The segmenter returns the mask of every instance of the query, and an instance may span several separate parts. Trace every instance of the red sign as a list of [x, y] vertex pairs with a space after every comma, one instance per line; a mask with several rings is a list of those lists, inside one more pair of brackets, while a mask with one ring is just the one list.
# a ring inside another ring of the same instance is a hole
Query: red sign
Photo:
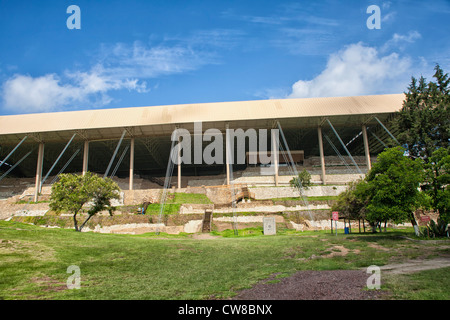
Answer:
[[338, 212], [332, 212], [332, 220], [337, 221], [338, 221]]
[[430, 216], [421, 216], [420, 219], [422, 222], [429, 222], [430, 220]]

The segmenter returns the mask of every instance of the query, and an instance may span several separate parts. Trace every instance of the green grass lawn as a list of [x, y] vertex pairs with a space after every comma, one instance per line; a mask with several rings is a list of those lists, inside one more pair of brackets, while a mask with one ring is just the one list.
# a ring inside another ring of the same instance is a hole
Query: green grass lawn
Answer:
[[427, 270], [417, 273], [404, 275], [388, 276], [382, 289], [393, 292], [392, 299], [405, 300], [450, 300], [450, 268], [439, 268], [441, 269]]
[[[411, 231], [391, 231], [385, 234], [343, 234], [333, 235], [328, 232], [298, 232], [290, 230], [280, 230], [276, 236], [263, 236], [260, 229], [256, 228], [244, 231], [237, 237], [231, 232], [218, 233], [218, 239], [196, 240], [185, 234], [179, 236], [159, 234], [127, 235], [89, 233], [78, 233], [72, 230], [46, 228], [15, 222], [0, 221], [0, 299], [197, 299], [226, 298], [235, 295], [239, 290], [250, 287], [259, 281], [277, 273], [278, 277], [287, 276], [299, 270], [325, 270], [362, 268], [372, 265], [378, 265], [420, 257], [430, 257], [449, 252], [448, 247], [430, 242], [413, 242], [394, 236], [399, 235], [411, 235]], [[438, 297], [448, 299], [448, 281], [440, 281], [446, 274], [422, 273], [414, 282], [418, 284], [416, 297], [431, 298], [433, 291]], [[66, 282], [69, 276], [66, 269], [72, 265], [79, 266], [81, 274], [81, 289], [67, 290]], [[403, 299], [404, 284], [392, 280], [382, 286], [395, 298]], [[342, 246], [348, 250], [346, 255], [329, 257], [330, 253], [337, 251]]]
[[[207, 196], [203, 194], [187, 193], [176, 193], [172, 194], [169, 194], [166, 200], [164, 207], [164, 214], [174, 214], [178, 213], [181, 205], [184, 204], [212, 204], [211, 200]], [[160, 213], [161, 204], [157, 203], [152, 203], [147, 207], [146, 214], [155, 215]]]

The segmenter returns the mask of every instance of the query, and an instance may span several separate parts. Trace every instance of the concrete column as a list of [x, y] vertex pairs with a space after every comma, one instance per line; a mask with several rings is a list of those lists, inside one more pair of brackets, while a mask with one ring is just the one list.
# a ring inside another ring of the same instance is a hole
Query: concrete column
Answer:
[[35, 190], [34, 198], [34, 202], [38, 202], [38, 196], [41, 190], [40, 189], [41, 181], [42, 177], [43, 163], [44, 147], [44, 144], [43, 142], [39, 143], [38, 154], [38, 156], [36, 170]]
[[89, 148], [89, 141], [85, 140], [87, 141], [84, 141], [84, 149], [83, 158], [82, 175], [84, 176], [88, 170], [88, 166]]
[[180, 136], [178, 139], [178, 171], [178, 187], [180, 190], [181, 186], [181, 149]]
[[130, 160], [129, 179], [129, 190], [133, 190], [133, 185], [134, 179], [133, 181], [134, 175], [134, 155], [135, 143], [135, 139], [133, 136], [130, 141]]
[[371, 168], [371, 163], [370, 156], [368, 139], [367, 134], [367, 130], [365, 125], [363, 125], [362, 128], [362, 132], [364, 144], [365, 153], [367, 169], [370, 170]]
[[275, 186], [278, 186], [278, 150], [279, 150], [278, 146], [277, 135], [276, 135], [274, 130], [271, 130], [272, 140], [271, 154], [272, 154], [274, 162], [274, 172]]
[[325, 163], [323, 147], [322, 131], [320, 125], [318, 128], [318, 136], [319, 144], [320, 158], [322, 174], [322, 182], [325, 186], [326, 182], [326, 178]]
[[230, 155], [230, 151], [229, 132], [229, 127], [227, 123], [226, 128], [225, 140], [226, 146], [226, 157], [225, 155], [226, 161], [226, 184], [229, 185], [230, 185], [230, 169], [229, 167], [230, 163], [229, 158], [231, 154]]

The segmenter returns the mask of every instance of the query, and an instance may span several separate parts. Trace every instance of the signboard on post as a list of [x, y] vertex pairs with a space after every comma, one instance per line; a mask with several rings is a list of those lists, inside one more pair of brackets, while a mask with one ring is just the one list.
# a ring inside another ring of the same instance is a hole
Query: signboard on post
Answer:
[[332, 212], [332, 220], [335, 221], [335, 225], [336, 235], [337, 237], [337, 222], [339, 218], [339, 213], [337, 211], [333, 211], [335, 212]]
[[[425, 222], [427, 223], [431, 220], [430, 216], [420, 216], [420, 218], [421, 222]], [[427, 232], [429, 238], [429, 227], [427, 224]]]
[[337, 221], [338, 221], [339, 214], [337, 213], [339, 212], [334, 211], [336, 212], [332, 212], [332, 220]]

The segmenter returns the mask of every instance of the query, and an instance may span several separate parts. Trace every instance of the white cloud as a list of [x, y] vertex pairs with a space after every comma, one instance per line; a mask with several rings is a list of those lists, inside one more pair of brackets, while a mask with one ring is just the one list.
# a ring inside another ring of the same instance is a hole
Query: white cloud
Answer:
[[405, 49], [405, 45], [413, 43], [417, 40], [421, 38], [421, 34], [419, 32], [415, 31], [410, 31], [407, 35], [403, 35], [395, 33], [390, 40], [389, 40], [381, 47], [381, 51], [384, 52], [392, 48], [403, 50]]
[[148, 47], [139, 42], [136, 42], [131, 46], [119, 43], [111, 47], [103, 47], [102, 52], [102, 67], [105, 74], [114, 78], [121, 78], [125, 77], [132, 78], [154, 78], [165, 75], [180, 73], [196, 69], [203, 65], [211, 62], [207, 53], [198, 52], [187, 46], [182, 46], [178, 45], [170, 47], [161, 45], [152, 47]]
[[108, 93], [112, 91], [121, 90], [135, 91], [141, 93], [150, 91], [146, 82], [142, 80], [194, 70], [208, 63], [213, 63], [212, 55], [204, 51], [197, 52], [187, 45], [181, 45], [167, 46], [161, 45], [150, 47], [136, 41], [131, 46], [121, 43], [102, 47], [96, 63], [87, 71], [78, 70], [65, 72], [60, 76], [54, 73], [35, 77], [22, 74], [16, 74], [5, 80], [0, 91], [3, 99], [3, 108], [13, 113], [26, 113], [59, 111], [64, 109], [82, 106], [87, 107], [99, 107], [109, 104], [113, 100]]
[[392, 53], [384, 56], [380, 56], [376, 48], [365, 46], [360, 43], [350, 45], [329, 57], [326, 67], [318, 76], [311, 80], [298, 80], [292, 87], [292, 91], [287, 98], [326, 97], [339, 96], [351, 96], [371, 94], [382, 94], [403, 92], [407, 86], [410, 79], [410, 72], [411, 62], [409, 58], [405, 57], [401, 57], [396, 53]]
[[382, 3], [382, 8], [385, 9], [389, 9], [392, 3], [389, 1], [385, 2]]
[[76, 100], [80, 93], [77, 88], [69, 85], [60, 85], [60, 79], [54, 74], [48, 74], [40, 77], [34, 78], [28, 75], [22, 75], [18, 74], [10, 78], [4, 83], [2, 87], [4, 104], [5, 108], [16, 113], [26, 112], [53, 111], [59, 106], [68, 104], [71, 101]]
[[284, 50], [285, 50], [291, 54], [298, 55], [321, 55], [337, 40], [333, 33], [322, 28], [303, 28], [299, 29], [293, 28], [280, 28], [279, 31], [281, 36], [273, 39], [269, 40], [271, 44]]
[[384, 22], [388, 22], [392, 20], [394, 20], [395, 17], [397, 13], [395, 12], [390, 12], [386, 14], [383, 13], [382, 16], [381, 21]]
[[77, 71], [73, 73], [66, 72], [64, 82], [57, 74], [48, 74], [37, 77], [33, 77], [29, 75], [16, 74], [8, 79], [3, 83], [2, 90], [3, 105], [6, 110], [16, 113], [26, 113], [58, 111], [65, 107], [74, 107], [81, 104], [85, 107], [88, 106], [103, 106], [111, 102], [112, 98], [106, 93], [112, 90], [126, 89], [141, 92], [146, 90], [146, 83], [139, 83], [137, 79], [115, 79], [105, 75], [103, 71], [98, 68], [94, 68], [88, 72], [83, 72]]

